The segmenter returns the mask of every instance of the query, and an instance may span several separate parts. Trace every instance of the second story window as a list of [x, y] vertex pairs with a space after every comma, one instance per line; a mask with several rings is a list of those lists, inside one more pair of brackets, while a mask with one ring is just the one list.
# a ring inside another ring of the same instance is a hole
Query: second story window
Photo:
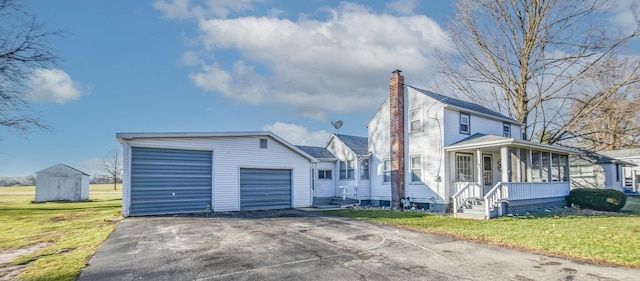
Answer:
[[410, 112], [410, 132], [417, 132], [422, 131], [421, 113], [421, 109], [416, 109], [411, 111]]
[[511, 131], [510, 129], [511, 127], [509, 123], [503, 123], [503, 136], [509, 138], [511, 137]]
[[461, 111], [460, 116], [460, 133], [463, 134], [470, 134], [470, 115], [467, 113], [462, 113]]

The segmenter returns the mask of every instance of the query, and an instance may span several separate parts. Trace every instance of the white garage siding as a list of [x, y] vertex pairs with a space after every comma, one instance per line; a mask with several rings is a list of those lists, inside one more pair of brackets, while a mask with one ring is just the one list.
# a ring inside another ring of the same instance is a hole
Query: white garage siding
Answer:
[[[310, 170], [315, 159], [309, 156], [301, 154], [272, 136], [272, 133], [262, 132], [264, 135], [257, 134], [236, 136], [152, 137], [146, 137], [144, 133], [140, 133], [141, 137], [136, 137], [135, 133], [124, 133], [118, 134], [118, 138], [123, 142], [125, 156], [123, 191], [123, 214], [126, 216], [130, 215], [131, 191], [131, 159], [131, 147], [178, 149], [212, 151], [213, 158], [212, 162], [212, 193], [213, 211], [240, 211], [240, 168], [291, 170], [292, 200], [292, 207], [307, 207], [312, 206]], [[267, 139], [267, 148], [260, 148], [260, 139]]]

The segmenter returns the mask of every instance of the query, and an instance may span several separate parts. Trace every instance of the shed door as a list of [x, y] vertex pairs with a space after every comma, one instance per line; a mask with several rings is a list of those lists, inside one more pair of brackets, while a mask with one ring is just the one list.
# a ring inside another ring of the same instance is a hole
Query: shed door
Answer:
[[146, 215], [203, 212], [211, 211], [212, 173], [212, 151], [200, 151], [133, 147], [131, 159], [131, 199], [130, 212], [131, 216]]
[[282, 209], [292, 207], [292, 193], [291, 170], [271, 169], [252, 169], [242, 168], [240, 171], [240, 209], [244, 211], [249, 210]]

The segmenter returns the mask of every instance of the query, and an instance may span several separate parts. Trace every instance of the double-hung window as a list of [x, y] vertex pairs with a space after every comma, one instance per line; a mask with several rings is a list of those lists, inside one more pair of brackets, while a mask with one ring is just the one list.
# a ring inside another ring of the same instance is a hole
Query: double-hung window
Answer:
[[456, 153], [456, 176], [458, 177], [455, 179], [459, 182], [473, 182], [473, 161], [472, 163], [473, 156], [472, 154]]
[[388, 159], [383, 161], [383, 182], [390, 182], [391, 180], [391, 174], [390, 159], [389, 161]]
[[511, 128], [510, 124], [505, 122], [504, 124], [503, 122], [503, 136], [509, 138], [511, 137]]
[[460, 116], [460, 133], [463, 134], [470, 134], [470, 115], [467, 113], [462, 113], [461, 111]]
[[411, 172], [411, 181], [414, 182], [421, 182], [422, 180], [422, 165], [421, 156], [419, 155], [413, 155], [415, 156], [411, 156], [411, 168], [410, 166]]
[[416, 109], [411, 111], [410, 112], [410, 132], [417, 132], [422, 131], [421, 109]]
[[360, 178], [363, 179], [369, 179], [369, 159], [363, 159], [360, 163]]
[[340, 161], [340, 179], [354, 179], [354, 160], [348, 160], [346, 161]]

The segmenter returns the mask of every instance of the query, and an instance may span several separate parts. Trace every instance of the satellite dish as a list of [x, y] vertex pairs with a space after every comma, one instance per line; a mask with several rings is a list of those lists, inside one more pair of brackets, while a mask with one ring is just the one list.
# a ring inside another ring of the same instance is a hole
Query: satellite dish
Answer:
[[331, 121], [331, 123], [334, 127], [335, 129], [339, 130], [343, 124], [343, 121], [339, 120], [337, 121]]

